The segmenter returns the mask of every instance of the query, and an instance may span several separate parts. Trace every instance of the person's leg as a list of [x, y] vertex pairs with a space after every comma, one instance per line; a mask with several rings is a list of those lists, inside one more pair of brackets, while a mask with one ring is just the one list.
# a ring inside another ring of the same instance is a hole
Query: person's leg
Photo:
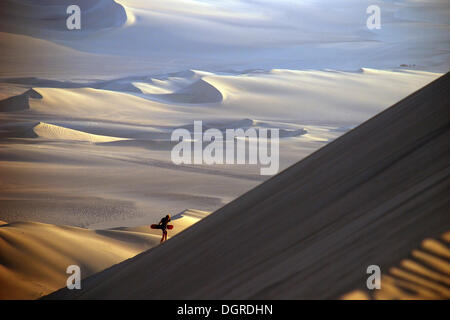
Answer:
[[160, 242], [161, 244], [164, 240], [165, 234], [165, 231], [163, 231], [162, 238]]

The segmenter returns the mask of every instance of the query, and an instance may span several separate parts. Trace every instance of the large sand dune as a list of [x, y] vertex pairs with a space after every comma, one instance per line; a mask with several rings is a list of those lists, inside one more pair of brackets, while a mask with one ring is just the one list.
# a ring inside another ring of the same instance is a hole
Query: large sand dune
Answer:
[[423, 239], [438, 236], [450, 229], [448, 193], [449, 177], [449, 102], [450, 73], [413, 94], [269, 180], [220, 209], [166, 243], [87, 279], [83, 290], [72, 292], [63, 289], [47, 297], [52, 299], [63, 298], [102, 299], [107, 298], [170, 299], [277, 298], [336, 298], [354, 289], [364, 287], [367, 279], [366, 267], [375, 263], [384, 272], [420, 245]]

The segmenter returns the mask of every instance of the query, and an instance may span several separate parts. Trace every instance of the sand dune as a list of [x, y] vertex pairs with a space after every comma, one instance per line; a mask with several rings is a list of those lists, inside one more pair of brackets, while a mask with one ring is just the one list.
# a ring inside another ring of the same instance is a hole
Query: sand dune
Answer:
[[0, 299], [34, 299], [51, 292], [65, 285], [67, 277], [66, 268], [70, 265], [79, 265], [82, 271], [83, 278], [129, 258], [159, 243], [158, 237], [147, 234], [116, 231], [105, 231], [101, 232], [68, 226], [61, 226], [32, 222], [16, 222], [9, 224], [2, 225], [0, 229]]
[[205, 103], [214, 103], [223, 101], [223, 96], [221, 92], [211, 84], [204, 80], [201, 79], [188, 86], [174, 93], [161, 95], [156, 97], [162, 98], [168, 101], [173, 102], [194, 104]]
[[[88, 276], [129, 258], [160, 243], [161, 231], [150, 229], [148, 225], [139, 227], [110, 230], [91, 230], [68, 226], [59, 226], [48, 224], [32, 222], [17, 222], [9, 224], [0, 220], [0, 299], [34, 299], [47, 294], [65, 285], [68, 275], [66, 271], [67, 266], [75, 264], [80, 267], [83, 279]], [[187, 228], [209, 213], [196, 210], [186, 210], [173, 218], [174, 229], [169, 232], [169, 238]]]
[[18, 122], [14, 123], [11, 123], [0, 126], [0, 137], [7, 138], [39, 138], [43, 140], [61, 140], [69, 142], [78, 142], [99, 143], [97, 144], [128, 140], [127, 138], [123, 138], [101, 135], [92, 134], [77, 130], [72, 129], [57, 125], [50, 124], [43, 122], [36, 123], [24, 122]]
[[[112, 121], [120, 116], [121, 122], [142, 120], [147, 120], [144, 124], [161, 125], [170, 121], [182, 125], [180, 118], [186, 119], [211, 118], [217, 122], [227, 119], [283, 119], [291, 121], [330, 123], [342, 122], [353, 123], [363, 121], [404, 96], [437, 78], [440, 74], [417, 71], [394, 71], [363, 69], [357, 72], [317, 71], [285, 70], [275, 69], [256, 73], [252, 72], [244, 74], [216, 74], [207, 72], [190, 70], [174, 74], [159, 75], [83, 83], [31, 78], [6, 79], [6, 83], [13, 83], [32, 87], [44, 98], [32, 101], [30, 108], [37, 112], [46, 114], [84, 118]], [[188, 118], [186, 114], [185, 104], [193, 104]], [[147, 116], [150, 111], [155, 121], [149, 122]], [[161, 94], [150, 93], [159, 90], [166, 92]], [[342, 94], [350, 90], [354, 91], [352, 95]], [[388, 85], [391, 81], [396, 83], [395, 87]], [[325, 87], [328, 95], [322, 94]]]
[[[95, 273], [144, 249], [134, 247], [136, 232], [149, 237], [158, 233], [141, 226], [192, 206], [209, 212], [217, 210], [269, 178], [260, 174], [260, 165], [175, 165], [171, 158], [171, 132], [180, 127], [192, 132], [194, 120], [203, 120], [204, 130], [215, 127], [223, 132], [229, 128], [277, 128], [280, 135], [280, 171], [288, 167], [450, 70], [449, 4], [443, 0], [377, 1], [382, 10], [382, 28], [370, 30], [365, 26], [366, 10], [372, 0], [299, 1], [107, 0], [1, 0], [0, 13], [0, 219], [10, 222], [0, 228], [9, 242], [0, 243], [15, 260], [22, 245], [34, 260], [50, 254], [56, 261], [37, 261], [38, 273], [0, 254], [0, 260], [17, 266], [17, 270], [1, 264], [0, 281], [18, 280], [11, 293], [33, 298], [62, 284], [33, 276], [56, 274], [72, 255], [64, 239], [70, 232], [74, 244], [93, 255], [104, 249], [93, 266], [77, 251], [77, 257]], [[257, 297], [286, 296], [290, 286], [305, 282], [308, 287], [325, 270], [325, 281], [337, 280], [327, 273], [332, 267], [324, 263], [339, 254], [346, 256], [335, 269], [355, 271], [356, 266], [345, 264], [362, 256], [366, 248], [376, 258], [379, 248], [373, 248], [370, 235], [358, 242], [356, 224], [343, 227], [345, 221], [367, 221], [387, 210], [386, 197], [375, 198], [386, 207], [378, 210], [362, 190], [379, 191], [378, 184], [398, 197], [397, 189], [383, 181], [383, 173], [364, 181], [363, 172], [374, 174], [401, 151], [391, 148], [395, 143], [407, 149], [409, 136], [401, 130], [403, 139], [386, 141], [399, 132], [387, 121], [346, 148], [333, 148], [319, 160], [289, 169], [296, 181], [282, 175], [219, 211], [195, 232], [182, 233], [195, 264], [181, 254], [180, 263], [194, 276], [185, 283], [177, 262], [171, 266], [180, 289], [162, 289], [160, 296], [210, 297]], [[358, 234], [366, 237], [365, 231], [385, 236], [380, 230], [391, 230], [394, 241], [381, 243], [393, 257], [407, 250], [403, 241], [384, 219], [380, 228], [366, 228]], [[418, 174], [434, 170], [418, 156], [422, 168], [408, 162], [393, 175], [408, 186], [414, 185]], [[178, 232], [206, 215], [202, 212], [189, 210], [174, 217]], [[81, 30], [67, 29], [67, 6], [74, 4], [81, 7]], [[352, 277], [345, 276], [345, 290], [324, 292], [323, 284], [314, 289], [312, 297], [336, 296], [354, 290]], [[424, 222], [420, 214], [411, 223], [414, 236], [426, 235], [415, 229], [420, 220], [424, 227], [434, 227], [435, 216]], [[185, 252], [177, 237], [164, 246], [178, 254]], [[332, 245], [331, 237], [358, 249], [350, 252]], [[153, 265], [169, 261], [165, 258], [158, 262], [159, 249], [149, 255]], [[145, 278], [136, 294], [140, 295], [154, 278]], [[351, 210], [343, 204], [345, 200], [370, 212]], [[404, 128], [412, 136], [421, 134], [416, 125]], [[292, 295], [307, 297], [306, 288], [294, 289]], [[324, 252], [323, 262], [313, 254], [317, 248]], [[54, 235], [56, 245], [42, 237], [46, 233]], [[247, 254], [236, 254], [234, 248], [242, 246]], [[215, 250], [211, 253], [205, 242], [213, 241]], [[59, 225], [96, 229], [96, 231], [64, 227]], [[108, 255], [117, 246], [120, 256]], [[208, 271], [208, 276], [201, 280], [200, 270]], [[134, 278], [144, 274], [138, 266]], [[345, 158], [356, 159], [345, 167]], [[20, 232], [25, 232], [24, 243], [20, 242]], [[212, 276], [224, 268], [222, 277]], [[435, 149], [426, 158], [432, 162]], [[318, 203], [321, 193], [327, 203]], [[398, 229], [410, 231], [401, 222]], [[381, 165], [368, 161], [379, 158]], [[337, 207], [335, 214], [327, 205]], [[338, 186], [349, 193], [339, 193]]]
[[[158, 123], [156, 120], [161, 118], [160, 114], [166, 116], [172, 112], [164, 108], [163, 105], [157, 102], [151, 102], [140, 97], [121, 92], [91, 88], [72, 88], [68, 89], [58, 88], [38, 88], [44, 99], [32, 101], [35, 102], [29, 107], [34, 111], [42, 114], [57, 115], [65, 117], [77, 115], [76, 119], [101, 120], [112, 122], [112, 119], [119, 119], [123, 122], [128, 122], [135, 123], [139, 121], [146, 120], [146, 124], [153, 124]], [[151, 111], [153, 118], [145, 117]]]
[[[216, 128], [223, 132], [228, 128], [278, 128], [280, 135], [280, 169], [286, 168], [408, 94], [437, 78], [440, 74], [417, 71], [384, 71], [365, 69], [355, 72], [280, 70], [250, 70], [245, 73], [215, 73], [193, 69], [178, 72], [150, 75], [139, 75], [107, 80], [73, 81], [27, 77], [7, 78], [0, 88], [5, 95], [20, 96], [32, 87], [33, 93], [28, 100], [29, 109], [0, 113], [0, 175], [2, 179], [0, 217], [10, 222], [28, 220], [59, 225], [70, 225], [100, 229], [145, 224], [148, 219], [157, 219], [168, 212], [174, 213], [189, 207], [201, 208], [207, 211], [216, 210], [266, 179], [260, 175], [259, 165], [175, 165], [171, 160], [171, 151], [176, 142], [170, 140], [173, 129], [184, 128], [192, 132], [194, 120], [203, 120], [203, 129]], [[199, 96], [179, 96], [179, 102], [167, 101], [157, 96], [192, 90], [191, 86], [201, 80], [215, 88], [200, 85]], [[222, 97], [221, 101], [204, 103], [217, 89]], [[136, 84], [142, 92], [133, 92], [128, 86]], [[5, 103], [7, 108], [15, 104]]]
[[[436, 237], [450, 229], [448, 193], [449, 181], [448, 117], [450, 73], [442, 77], [312, 154], [308, 157], [225, 206], [164, 244], [87, 279], [83, 290], [74, 293], [63, 289], [47, 297], [51, 299], [62, 298], [96, 299], [100, 298], [175, 299], [198, 299], [337, 298], [355, 288], [364, 286], [367, 278], [366, 267], [375, 263], [385, 272], [405, 257], [427, 237]], [[171, 285], [167, 287], [165, 279], [170, 277]]]
[[91, 134], [58, 126], [41, 122], [33, 128], [34, 133], [40, 138], [56, 140], [63, 140], [80, 141], [92, 143], [101, 143], [117, 141], [126, 140], [126, 138], [122, 138], [106, 136]]

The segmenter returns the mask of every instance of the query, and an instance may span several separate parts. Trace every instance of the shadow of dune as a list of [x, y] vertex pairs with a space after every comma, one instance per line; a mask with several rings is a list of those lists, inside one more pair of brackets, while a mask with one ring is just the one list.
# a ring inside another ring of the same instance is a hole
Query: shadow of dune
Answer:
[[22, 94], [10, 97], [0, 101], [0, 112], [14, 112], [26, 110], [30, 109], [29, 100], [30, 98], [35, 99], [40, 99], [44, 98], [37, 92], [33, 89], [30, 89]]

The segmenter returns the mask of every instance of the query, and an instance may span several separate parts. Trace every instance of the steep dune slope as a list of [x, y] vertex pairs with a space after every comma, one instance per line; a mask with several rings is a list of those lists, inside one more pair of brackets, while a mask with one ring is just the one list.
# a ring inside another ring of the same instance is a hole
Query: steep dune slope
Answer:
[[87, 279], [84, 283], [84, 289], [78, 292], [58, 291], [47, 298], [181, 298], [186, 299], [205, 298], [336, 298], [358, 287], [364, 286], [367, 278], [366, 269], [368, 265], [380, 265], [382, 272], [405, 257], [427, 237], [437, 236], [450, 229], [448, 192], [449, 184], [449, 102], [450, 74], [446, 74], [303, 160], [230, 203], [163, 245], [141, 254], [134, 258]]

